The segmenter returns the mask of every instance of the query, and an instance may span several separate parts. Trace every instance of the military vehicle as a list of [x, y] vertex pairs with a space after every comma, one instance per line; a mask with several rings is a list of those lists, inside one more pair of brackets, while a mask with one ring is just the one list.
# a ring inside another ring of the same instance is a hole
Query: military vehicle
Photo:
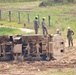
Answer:
[[11, 60], [19, 61], [30, 60], [46, 60], [57, 59], [61, 59], [63, 57], [65, 50], [65, 42], [64, 38], [60, 35], [57, 34], [53, 36], [54, 35], [49, 34], [49, 35], [33, 34], [34, 35], [26, 35], [28, 36], [20, 35], [16, 35], [10, 36], [6, 35], [0, 36], [0, 61]]

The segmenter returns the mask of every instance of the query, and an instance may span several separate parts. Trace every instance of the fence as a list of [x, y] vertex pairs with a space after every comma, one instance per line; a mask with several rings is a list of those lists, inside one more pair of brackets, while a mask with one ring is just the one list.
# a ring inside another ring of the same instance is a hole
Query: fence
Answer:
[[[24, 11], [18, 11], [14, 10], [16, 11], [4, 10], [0, 10], [0, 21], [4, 20], [2, 21], [6, 20], [4, 21], [15, 22], [16, 22], [20, 24], [21, 23], [25, 23], [25, 22], [29, 23], [33, 22], [34, 17], [37, 15], [38, 16], [38, 20], [39, 24], [40, 24], [42, 17], [40, 16], [41, 14], [36, 13], [38, 14], [34, 14], [34, 12], [30, 13], [32, 12], [26, 11], [28, 12]], [[47, 25], [51, 26], [49, 25], [51, 25], [50, 21], [51, 19], [50, 15], [45, 16], [47, 17]]]

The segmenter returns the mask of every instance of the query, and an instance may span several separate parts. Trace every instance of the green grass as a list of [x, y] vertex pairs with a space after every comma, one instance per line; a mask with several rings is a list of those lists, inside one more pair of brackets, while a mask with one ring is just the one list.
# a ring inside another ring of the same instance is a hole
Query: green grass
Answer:
[[[23, 27], [24, 22], [26, 24], [26, 28], [34, 29], [33, 26], [33, 21], [35, 16], [39, 14], [40, 18], [40, 23], [39, 34], [43, 33], [42, 32], [41, 25], [42, 17], [44, 17], [45, 15], [46, 19], [46, 25], [48, 29], [49, 33], [49, 34], [53, 34], [55, 33], [57, 28], [61, 29], [62, 33], [62, 36], [66, 37], [67, 29], [68, 26], [70, 26], [72, 30], [74, 30], [75, 33], [76, 31], [76, 4], [70, 4], [64, 5], [66, 4], [62, 5], [53, 5], [50, 7], [38, 7], [38, 6], [40, 2], [29, 2], [31, 3], [27, 2], [23, 2], [25, 3], [6, 3], [8, 4], [4, 3], [0, 3], [0, 9], [2, 9], [2, 21], [1, 19], [0, 24], [2, 24], [6, 26], [16, 27], [20, 28], [22, 27], [23, 29], [24, 25]], [[53, 69], [51, 69], [44, 71], [38, 72], [38, 75], [75, 75], [76, 73], [76, 69], [72, 68], [73, 69], [68, 69], [68, 71], [65, 69], [64, 69], [61, 71]], [[19, 31], [21, 30], [16, 29], [4, 28], [0, 28], [0, 35], [4, 35], [19, 34], [23, 34], [28, 35], [32, 33], [27, 33]], [[8, 17], [8, 11], [11, 10], [12, 12], [12, 22], [9, 22]], [[30, 9], [29, 8], [32, 10], [28, 13], [30, 14], [30, 23], [28, 23], [27, 18], [27, 13], [29, 12], [26, 12], [26, 9]], [[18, 10], [21, 11], [21, 18], [20, 20], [21, 24], [18, 24]], [[51, 26], [49, 28], [48, 21], [48, 15], [52, 16], [51, 17], [51, 21], [50, 19], [51, 22]], [[74, 38], [76, 39], [76, 37], [74, 34]]]
[[22, 32], [21, 31], [17, 29], [7, 28], [2, 27], [1, 29], [0, 27], [0, 35], [8, 35], [17, 34], [21, 34]]
[[0, 2], [7, 2], [5, 3], [12, 2], [29, 2], [36, 1], [40, 1], [38, 0], [0, 0]]
[[[49, 7], [40, 7], [38, 6], [40, 2], [26, 2], [22, 3], [7, 3], [7, 4], [5, 3], [1, 3], [0, 6], [3, 6], [1, 7], [0, 8], [0, 9], [4, 9], [1, 11], [5, 12], [2, 14], [2, 21], [0, 21], [0, 25], [2, 22], [2, 24], [12, 26], [19, 27], [23, 27], [24, 22], [26, 24], [26, 28], [34, 29], [33, 26], [33, 21], [35, 16], [38, 15], [39, 15], [40, 19], [40, 23], [39, 34], [43, 33], [42, 32], [41, 25], [42, 17], [46, 17], [46, 25], [48, 29], [49, 33], [49, 34], [53, 34], [55, 33], [57, 28], [59, 28], [61, 30], [62, 34], [62, 36], [66, 37], [67, 29], [69, 25], [73, 31], [74, 30], [75, 33], [76, 31], [76, 16], [75, 18], [76, 14], [75, 15], [76, 11], [76, 4], [72, 4], [71, 2], [71, 4], [67, 4], [66, 6], [66, 4], [60, 5], [57, 4], [57, 5], [54, 4], [53, 6]], [[12, 16], [11, 14], [12, 18], [12, 22], [9, 23], [8, 20], [9, 22], [8, 18], [9, 20], [8, 15], [8, 11], [6, 10], [11, 10], [12, 12]], [[48, 15], [52, 16], [51, 17], [51, 21], [50, 19], [51, 22], [51, 26], [49, 28], [48, 21]], [[18, 24], [18, 11], [22, 11], [20, 13], [20, 20], [21, 24]], [[27, 16], [28, 13], [29, 13], [30, 17], [30, 23], [28, 23]], [[30, 11], [28, 12], [26, 12], [28, 9]], [[75, 38], [76, 38], [75, 34], [74, 37]]]
[[23, 28], [25, 26], [23, 24], [19, 24], [16, 22], [12, 22], [4, 21], [0, 21], [0, 24], [3, 26], [15, 27], [19, 28]]
[[75, 75], [76, 74], [76, 70], [75, 72], [76, 68], [65, 68], [60, 70], [58, 69], [49, 69], [45, 71], [41, 71], [41, 72], [37, 74], [41, 75]]

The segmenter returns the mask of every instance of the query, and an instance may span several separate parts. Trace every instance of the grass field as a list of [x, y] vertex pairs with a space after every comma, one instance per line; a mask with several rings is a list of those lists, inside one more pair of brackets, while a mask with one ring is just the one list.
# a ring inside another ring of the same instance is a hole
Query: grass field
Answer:
[[[6, 25], [19, 27], [23, 27], [24, 22], [26, 24], [26, 28], [34, 29], [33, 28], [33, 21], [35, 16], [38, 15], [39, 15], [40, 19], [40, 23], [39, 34], [43, 33], [42, 32], [41, 29], [41, 25], [42, 17], [46, 17], [46, 23], [49, 33], [49, 34], [53, 34], [55, 33], [57, 28], [59, 28], [61, 30], [62, 34], [62, 35], [66, 37], [67, 27], [70, 26], [72, 30], [73, 28], [74, 32], [76, 32], [76, 28], [75, 30], [76, 26], [76, 4], [69, 4], [65, 5], [67, 4], [60, 5], [56, 4], [58, 5], [54, 4], [53, 6], [49, 7], [39, 7], [39, 5], [40, 1], [35, 1], [37, 2], [27, 2], [21, 3], [23, 2], [19, 3], [0, 3], [0, 10], [1, 8], [3, 12], [2, 15], [2, 21], [0, 21], [0, 24]], [[9, 23], [8, 20], [8, 10], [11, 10], [12, 12], [12, 21], [14, 21]], [[17, 11], [21, 11], [20, 18], [21, 18], [20, 21], [21, 19], [21, 24], [18, 24], [18, 16]], [[27, 16], [28, 12], [25, 11], [29, 10], [30, 18], [30, 23], [28, 23]], [[51, 21], [50, 19], [51, 22], [51, 24], [49, 27], [48, 22], [48, 15], [52, 16], [51, 17]], [[76, 38], [76, 36], [73, 37]]]
[[21, 31], [17, 29], [7, 28], [2, 27], [1, 29], [0, 27], [0, 35], [6, 35], [17, 34], [21, 34], [22, 32]]
[[[0, 0], [0, 2], [2, 2], [2, 3], [5, 2], [5, 3], [8, 3], [8, 2], [11, 3], [12, 2], [14, 3], [14, 2], [32, 2], [32, 1], [39, 1], [39, 0]], [[41, 1], [41, 0], [40, 1]]]
[[[75, 67], [73, 70], [73, 68], [69, 69], [70, 68], [64, 68], [64, 70], [60, 71], [57, 69], [50, 69], [46, 71], [44, 71], [38, 75], [75, 75], [76, 72], [75, 69], [76, 71]], [[66, 71], [65, 72], [65, 70], [66, 70]]]

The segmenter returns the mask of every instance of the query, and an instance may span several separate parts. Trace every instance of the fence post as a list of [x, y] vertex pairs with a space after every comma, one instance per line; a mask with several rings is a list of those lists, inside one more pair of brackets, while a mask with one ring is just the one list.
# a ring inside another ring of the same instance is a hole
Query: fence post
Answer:
[[11, 22], [11, 11], [9, 11], [9, 22]]
[[50, 27], [50, 14], [48, 17], [48, 22]]
[[40, 26], [40, 17], [38, 13], [38, 23]]
[[2, 19], [1, 16], [1, 9], [0, 12], [0, 21]]
[[18, 11], [18, 22], [20, 25], [20, 11]]
[[28, 23], [30, 23], [30, 19], [29, 12], [27, 15]]

